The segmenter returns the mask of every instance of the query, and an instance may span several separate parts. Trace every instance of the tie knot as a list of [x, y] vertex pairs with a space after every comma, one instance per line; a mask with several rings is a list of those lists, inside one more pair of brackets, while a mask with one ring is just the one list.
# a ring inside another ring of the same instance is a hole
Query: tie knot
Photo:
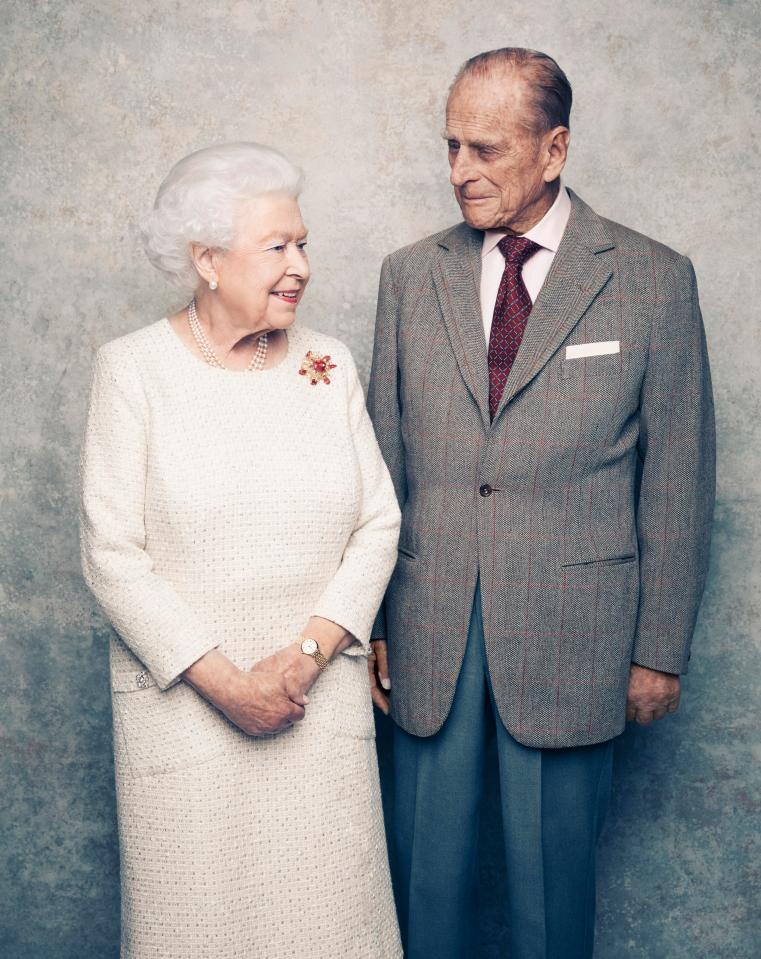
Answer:
[[509, 235], [504, 237], [499, 241], [498, 246], [504, 257], [506, 262], [520, 269], [527, 260], [537, 251], [541, 249], [540, 245], [525, 237], [521, 236], [511, 236]]

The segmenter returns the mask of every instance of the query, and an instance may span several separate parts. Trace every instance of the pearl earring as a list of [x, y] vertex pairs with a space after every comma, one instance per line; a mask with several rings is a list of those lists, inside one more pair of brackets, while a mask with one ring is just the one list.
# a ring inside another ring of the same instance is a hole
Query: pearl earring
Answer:
[[209, 289], [213, 291], [217, 289], [218, 287], [218, 283], [216, 279], [212, 279], [209, 283]]

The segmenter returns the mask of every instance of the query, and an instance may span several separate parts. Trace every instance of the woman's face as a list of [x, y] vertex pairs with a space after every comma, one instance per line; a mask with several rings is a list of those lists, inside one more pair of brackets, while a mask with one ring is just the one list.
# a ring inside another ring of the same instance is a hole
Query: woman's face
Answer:
[[251, 201], [241, 210], [236, 240], [232, 248], [218, 255], [215, 262], [219, 289], [213, 294], [222, 301], [226, 309], [239, 323], [255, 332], [287, 328], [295, 320], [295, 313], [310, 275], [306, 251], [306, 231], [297, 201], [283, 194], [271, 194]]

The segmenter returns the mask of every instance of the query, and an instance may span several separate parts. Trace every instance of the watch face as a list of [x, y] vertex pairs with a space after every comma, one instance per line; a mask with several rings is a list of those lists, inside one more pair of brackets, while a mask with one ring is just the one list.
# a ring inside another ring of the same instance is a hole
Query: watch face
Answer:
[[318, 650], [318, 646], [317, 642], [313, 639], [308, 638], [303, 641], [301, 645], [302, 652], [308, 655], [312, 655]]

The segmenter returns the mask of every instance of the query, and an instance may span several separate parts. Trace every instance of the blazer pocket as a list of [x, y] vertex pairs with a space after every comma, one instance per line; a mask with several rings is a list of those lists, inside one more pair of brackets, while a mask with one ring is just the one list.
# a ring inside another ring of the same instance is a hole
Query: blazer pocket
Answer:
[[566, 568], [570, 567], [593, 566], [603, 566], [620, 565], [635, 562], [637, 558], [636, 553], [628, 553], [624, 555], [602, 558], [596, 558], [566, 562], [561, 563], [560, 566]]
[[417, 558], [416, 554], [407, 547], [399, 544], [397, 548], [399, 556], [409, 560], [416, 560]]
[[623, 370], [625, 352], [611, 354], [606, 354], [572, 358], [563, 358], [561, 362], [561, 378], [566, 379], [585, 376], [588, 380], [599, 377], [610, 376], [618, 374]]

